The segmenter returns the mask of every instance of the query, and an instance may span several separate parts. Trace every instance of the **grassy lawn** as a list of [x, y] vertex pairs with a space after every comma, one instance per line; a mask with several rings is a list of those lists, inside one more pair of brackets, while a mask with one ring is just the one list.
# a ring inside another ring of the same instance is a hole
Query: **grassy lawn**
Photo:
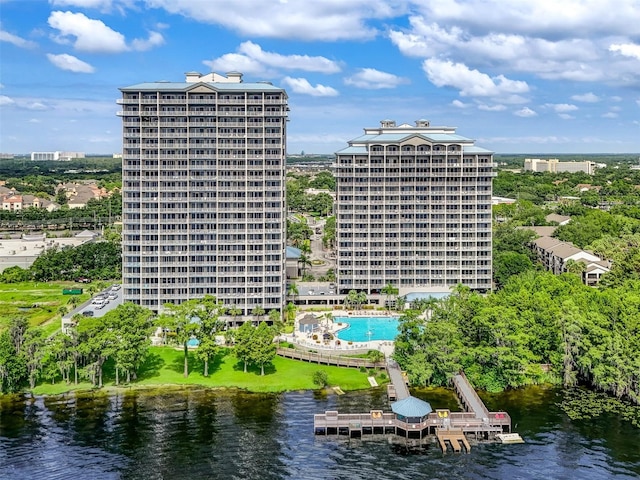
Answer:
[[[259, 368], [249, 366], [248, 373], [243, 373], [243, 364], [236, 359], [231, 350], [224, 349], [209, 366], [209, 377], [203, 377], [203, 364], [190, 351], [189, 358], [190, 373], [188, 378], [183, 378], [183, 356], [182, 351], [167, 347], [151, 347], [149, 354], [138, 375], [138, 380], [130, 386], [191, 385], [222, 388], [239, 388], [254, 392], [277, 392], [295, 390], [306, 390], [319, 388], [311, 381], [314, 371], [321, 370], [327, 372], [330, 386], [340, 386], [344, 391], [370, 388], [367, 378], [367, 374], [355, 369], [342, 368], [315, 364], [276, 357], [271, 365], [265, 366], [265, 375], [261, 377]], [[59, 383], [55, 385], [47, 384], [39, 384], [34, 391], [35, 394], [56, 394], [75, 389], [84, 389], [91, 388], [90, 384], [84, 383], [75, 387]], [[105, 387], [113, 386], [113, 369], [108, 363], [105, 367]], [[378, 383], [384, 383], [383, 379]]]
[[[86, 286], [72, 282], [53, 282], [49, 283], [37, 282], [24, 282], [11, 284], [0, 284], [0, 329], [5, 328], [14, 317], [25, 317], [28, 321], [30, 326], [39, 326], [59, 315], [58, 311], [61, 306], [66, 305], [72, 295], [62, 295], [63, 288], [85, 288], [86, 292]], [[80, 304], [89, 298], [88, 292], [78, 296]]]

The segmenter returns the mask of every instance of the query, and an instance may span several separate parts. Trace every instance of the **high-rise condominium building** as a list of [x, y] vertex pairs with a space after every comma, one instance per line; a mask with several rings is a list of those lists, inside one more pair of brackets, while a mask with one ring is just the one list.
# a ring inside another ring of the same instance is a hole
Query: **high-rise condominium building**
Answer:
[[492, 277], [492, 241], [491, 220], [493, 153], [474, 145], [474, 141], [456, 134], [453, 127], [431, 127], [428, 121], [419, 119], [414, 126], [387, 120], [382, 122], [380, 128], [365, 128], [364, 135], [350, 141], [348, 147], [336, 153], [337, 197], [337, 272], [340, 293], [346, 293], [351, 289], [373, 294], [378, 293], [389, 283], [400, 290], [400, 294], [445, 292], [460, 283], [482, 292], [490, 290]]
[[185, 82], [142, 83], [120, 89], [123, 125], [123, 299], [157, 310], [167, 303], [176, 303], [210, 294], [248, 315], [256, 307], [281, 310], [285, 294], [285, 166], [286, 124], [288, 111], [286, 91], [265, 82], [243, 83], [241, 74], [233, 72], [226, 75], [187, 73]]

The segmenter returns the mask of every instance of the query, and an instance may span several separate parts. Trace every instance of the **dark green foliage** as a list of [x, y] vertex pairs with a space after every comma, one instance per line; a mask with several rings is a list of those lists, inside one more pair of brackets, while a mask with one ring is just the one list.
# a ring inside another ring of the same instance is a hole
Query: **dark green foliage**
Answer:
[[524, 272], [535, 267], [527, 254], [522, 253], [518, 253], [511, 251], [496, 253], [493, 262], [494, 279], [498, 287], [503, 286], [510, 277]]
[[0, 393], [13, 393], [19, 391], [27, 376], [27, 370], [25, 361], [23, 356], [18, 355], [14, 344], [8, 330], [6, 330], [0, 333]]
[[32, 279], [38, 281], [67, 280], [73, 280], [79, 277], [86, 277], [94, 279], [111, 279], [120, 277], [122, 265], [120, 245], [112, 242], [90, 242], [76, 247], [52, 248], [45, 251], [38, 257], [30, 268]]
[[[411, 310], [401, 319], [394, 357], [407, 372], [412, 383], [418, 385], [446, 385], [461, 366], [475, 387], [493, 391], [544, 381], [555, 381], [571, 387], [579, 382], [588, 384], [599, 390], [640, 403], [640, 289], [640, 281], [626, 281], [615, 288], [599, 290], [583, 285], [578, 276], [570, 274], [555, 276], [551, 273], [531, 271], [511, 277], [500, 291], [484, 297], [459, 287], [454, 294], [433, 307], [428, 321]], [[551, 365], [548, 373], [543, 372], [541, 365]]]
[[590, 209], [582, 215], [573, 217], [569, 223], [558, 227], [554, 234], [558, 239], [572, 243], [580, 248], [584, 248], [600, 238], [607, 236], [619, 237], [625, 234], [631, 234], [640, 232], [640, 221], [619, 215], [613, 215], [607, 212], [595, 209]]
[[328, 384], [328, 375], [326, 371], [320, 370], [318, 370], [313, 373], [312, 379], [314, 384], [321, 388], [325, 388]]

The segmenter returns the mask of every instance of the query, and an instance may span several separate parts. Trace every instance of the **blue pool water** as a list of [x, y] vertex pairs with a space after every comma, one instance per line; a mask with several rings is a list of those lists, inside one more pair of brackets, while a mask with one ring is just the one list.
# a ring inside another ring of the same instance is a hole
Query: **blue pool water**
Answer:
[[394, 340], [398, 333], [398, 317], [337, 317], [333, 320], [337, 323], [344, 323], [348, 324], [347, 328], [340, 330], [336, 335], [340, 340], [359, 342], [365, 342], [371, 340]]

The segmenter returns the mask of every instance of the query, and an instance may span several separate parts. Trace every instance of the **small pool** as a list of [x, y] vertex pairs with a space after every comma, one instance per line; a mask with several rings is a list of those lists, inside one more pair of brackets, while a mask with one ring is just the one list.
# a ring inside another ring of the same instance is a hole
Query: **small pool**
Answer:
[[349, 325], [347, 327], [339, 331], [335, 334], [340, 340], [359, 342], [366, 342], [372, 340], [394, 340], [398, 333], [398, 317], [335, 317], [334, 321], [337, 323], [345, 323]]

